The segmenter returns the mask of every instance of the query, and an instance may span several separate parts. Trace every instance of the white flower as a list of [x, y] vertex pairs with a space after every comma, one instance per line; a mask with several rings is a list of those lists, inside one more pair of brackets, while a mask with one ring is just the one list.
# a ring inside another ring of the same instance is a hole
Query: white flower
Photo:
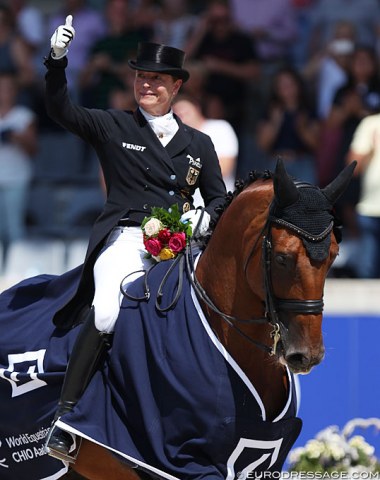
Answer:
[[148, 220], [144, 227], [144, 231], [147, 236], [150, 237], [156, 235], [163, 227], [161, 221], [155, 218], [150, 218], [152, 219]]
[[292, 450], [289, 455], [289, 461], [291, 464], [295, 464], [300, 461], [301, 455], [305, 453], [305, 449], [303, 447], [299, 447]]
[[319, 459], [324, 452], [325, 451], [325, 447], [324, 443], [318, 440], [314, 439], [307, 441], [305, 448], [306, 446], [306, 450], [307, 456], [311, 459]]
[[345, 449], [341, 446], [336, 443], [334, 445], [333, 443], [328, 446], [327, 451], [328, 456], [332, 458], [335, 462], [342, 460], [345, 456]]
[[365, 440], [363, 436], [357, 435], [356, 435], [349, 440], [349, 445], [364, 453], [365, 455], [370, 457], [374, 454], [375, 450], [373, 446], [369, 445]]
[[298, 464], [302, 464], [302, 469], [309, 462], [314, 471], [316, 466], [320, 472], [329, 471], [334, 468], [340, 471], [351, 473], [372, 472], [379, 472], [379, 464], [375, 454], [375, 448], [371, 445], [367, 443], [362, 435], [351, 436], [354, 428], [358, 426], [364, 428], [373, 425], [377, 427], [380, 425], [380, 420], [376, 419], [354, 419], [348, 423], [341, 432], [336, 425], [332, 425], [319, 432], [314, 439], [309, 440], [304, 447], [300, 447], [289, 453], [289, 460], [291, 465], [291, 469], [296, 469]]

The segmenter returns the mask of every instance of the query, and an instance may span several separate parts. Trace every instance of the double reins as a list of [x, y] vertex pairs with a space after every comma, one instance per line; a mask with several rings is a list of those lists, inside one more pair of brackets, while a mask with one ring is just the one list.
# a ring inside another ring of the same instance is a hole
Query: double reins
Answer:
[[[244, 265], [244, 272], [246, 276], [249, 263], [258, 245], [260, 238], [262, 238], [262, 253], [265, 296], [265, 313], [263, 317], [248, 319], [243, 319], [224, 313], [215, 305], [199, 282], [196, 277], [194, 268], [190, 269], [190, 265], [187, 262], [187, 270], [192, 273], [189, 277], [192, 285], [198, 297], [212, 310], [216, 313], [242, 336], [251, 343], [265, 351], [272, 356], [276, 354], [277, 350], [277, 346], [283, 334], [288, 330], [287, 326], [279, 319], [279, 312], [286, 312], [315, 315], [323, 312], [324, 305], [323, 298], [319, 299], [300, 300], [298, 299], [285, 299], [275, 296], [273, 288], [271, 271], [272, 257], [272, 239], [271, 228], [274, 223], [293, 232], [299, 237], [312, 242], [319, 242], [326, 238], [332, 231], [334, 227], [334, 220], [320, 235], [313, 235], [291, 223], [270, 214], [267, 220], [251, 250]], [[273, 326], [270, 336], [273, 341], [272, 348], [253, 339], [239, 328], [236, 324], [260, 324], [269, 324]]]
[[[265, 312], [263, 317], [244, 319], [222, 312], [214, 303], [200, 283], [196, 276], [194, 262], [194, 254], [191, 242], [178, 255], [164, 276], [159, 286], [156, 298], [156, 307], [158, 311], [165, 312], [175, 307], [182, 291], [184, 267], [192, 287], [200, 300], [245, 339], [272, 356], [276, 354], [279, 341], [289, 328], [279, 319], [279, 312], [286, 312], [315, 315], [323, 312], [324, 303], [322, 298], [313, 300], [285, 299], [275, 296], [272, 281], [271, 269], [272, 261], [272, 237], [271, 228], [274, 223], [293, 232], [299, 237], [312, 242], [320, 242], [332, 233], [334, 226], [334, 220], [320, 235], [313, 235], [297, 226], [271, 214], [273, 208], [269, 208], [270, 213], [265, 224], [251, 249], [244, 266], [244, 272], [247, 278], [248, 265], [262, 237], [262, 254], [265, 294]], [[274, 344], [270, 347], [254, 339], [239, 328], [238, 324], [270, 324], [273, 328], [270, 334]], [[163, 291], [169, 276], [179, 263], [179, 275], [176, 292], [170, 304], [164, 307], [162, 305]], [[151, 268], [146, 271], [142, 270], [144, 277], [144, 295], [140, 297], [133, 296], [123, 288], [123, 283], [129, 275], [122, 280], [120, 287], [121, 294], [130, 299], [137, 301], [147, 301], [150, 297], [148, 278]], [[199, 221], [194, 233], [198, 231]]]
[[[323, 298], [315, 300], [311, 300], [285, 299], [279, 298], [274, 295], [271, 279], [271, 256], [272, 248], [271, 229], [268, 227], [268, 234], [264, 235], [262, 248], [264, 265], [264, 273], [266, 296], [266, 310], [271, 318], [272, 322], [277, 322], [277, 311], [305, 314], [319, 314], [323, 312], [324, 305]], [[328, 227], [320, 235], [313, 235], [298, 227], [280, 218], [269, 216], [269, 224], [276, 224], [293, 232], [299, 237], [315, 243], [320, 242], [330, 235], [334, 227], [334, 221], [331, 221]]]

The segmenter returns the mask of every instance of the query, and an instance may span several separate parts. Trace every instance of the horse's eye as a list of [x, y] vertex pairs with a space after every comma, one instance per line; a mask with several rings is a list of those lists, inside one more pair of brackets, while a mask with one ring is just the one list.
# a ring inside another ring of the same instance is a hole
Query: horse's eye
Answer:
[[291, 262], [291, 258], [289, 255], [283, 254], [277, 254], [274, 259], [277, 265], [284, 267], [289, 266], [290, 262]]

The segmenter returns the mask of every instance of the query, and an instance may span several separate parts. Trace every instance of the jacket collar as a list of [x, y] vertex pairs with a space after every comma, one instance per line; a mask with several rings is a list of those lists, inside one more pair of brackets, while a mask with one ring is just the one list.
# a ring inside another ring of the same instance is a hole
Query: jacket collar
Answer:
[[[192, 130], [188, 126], [184, 124], [176, 114], [174, 114], [174, 117], [177, 122], [179, 126], [179, 129], [173, 138], [166, 147], [163, 147], [171, 158], [179, 153], [183, 150], [190, 144], [192, 140], [194, 135]], [[148, 130], [152, 136], [156, 138], [154, 132], [153, 132], [144, 116], [141, 112], [138, 107], [134, 112], [134, 117], [139, 126]], [[158, 138], [156, 142], [159, 142]]]

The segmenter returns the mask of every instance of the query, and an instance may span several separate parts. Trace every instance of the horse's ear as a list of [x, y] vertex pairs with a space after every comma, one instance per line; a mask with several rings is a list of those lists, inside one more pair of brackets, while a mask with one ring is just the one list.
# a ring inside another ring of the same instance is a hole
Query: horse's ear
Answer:
[[357, 161], [353, 161], [352, 163], [345, 167], [331, 183], [321, 190], [322, 192], [333, 206], [338, 199], [344, 192], [348, 186], [350, 182], [355, 168], [357, 164]]
[[282, 208], [284, 208], [293, 204], [298, 200], [299, 196], [299, 192], [295, 184], [286, 171], [283, 161], [279, 158], [276, 165], [275, 172], [273, 179], [273, 184], [275, 196], [278, 205]]

